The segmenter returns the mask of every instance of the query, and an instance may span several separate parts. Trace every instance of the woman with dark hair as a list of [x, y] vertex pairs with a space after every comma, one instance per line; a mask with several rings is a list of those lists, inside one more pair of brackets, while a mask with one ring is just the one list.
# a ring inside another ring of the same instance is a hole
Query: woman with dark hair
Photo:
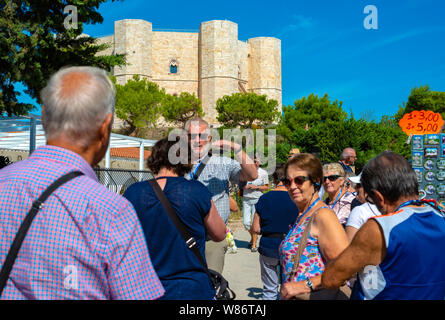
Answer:
[[259, 245], [259, 258], [261, 270], [261, 277], [263, 284], [263, 300], [277, 300], [279, 291], [279, 269], [280, 263], [278, 249], [281, 242], [295, 221], [298, 214], [298, 208], [290, 198], [286, 188], [283, 183], [285, 177], [283, 166], [278, 166], [272, 177], [276, 188], [261, 196], [255, 206], [255, 212], [251, 232], [262, 235]]
[[318, 193], [323, 177], [323, 170], [320, 161], [311, 154], [303, 153], [293, 157], [286, 162], [285, 171], [286, 176], [284, 183], [291, 198], [298, 207], [299, 215], [295, 223], [279, 247], [280, 258], [284, 276], [281, 292], [282, 299], [290, 299], [294, 298], [303, 299], [340, 299], [348, 298], [338, 291], [334, 292], [323, 291], [324, 296], [316, 290], [321, 289], [321, 275], [327, 262], [337, 257], [348, 245], [346, 234], [334, 212], [319, 199]]
[[[159, 201], [148, 181], [143, 181], [134, 184], [128, 188], [124, 195], [133, 205], [140, 220], [145, 236], [151, 260], [165, 290], [165, 294], [161, 299], [172, 300], [212, 300], [215, 296], [215, 292], [209, 277], [201, 263], [189, 248]], [[166, 137], [156, 143], [147, 162], [149, 168], [155, 176], [158, 183], [175, 210], [179, 218], [186, 226], [194, 237], [201, 254], [205, 259], [205, 240], [207, 234], [213, 241], [221, 241], [225, 239], [225, 225], [213, 203], [211, 194], [205, 186], [198, 181], [185, 179], [183, 175], [191, 170], [189, 145], [180, 141], [169, 141]]]

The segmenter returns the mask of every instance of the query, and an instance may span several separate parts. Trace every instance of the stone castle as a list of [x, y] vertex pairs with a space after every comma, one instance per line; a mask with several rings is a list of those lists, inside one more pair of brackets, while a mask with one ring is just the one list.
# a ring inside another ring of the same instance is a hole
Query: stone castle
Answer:
[[114, 22], [114, 35], [99, 38], [100, 43], [106, 42], [112, 45], [103, 54], [126, 54], [128, 65], [114, 68], [113, 73], [116, 77], [119, 84], [123, 84], [135, 75], [147, 78], [165, 89], [167, 93], [178, 95], [182, 92], [193, 93], [201, 99], [206, 121], [212, 124], [217, 124], [215, 107], [217, 99], [223, 96], [239, 92], [254, 92], [261, 95], [265, 94], [270, 98], [277, 100], [281, 112], [282, 104], [281, 65], [281, 42], [278, 38], [266, 37], [249, 38], [246, 42], [238, 40], [238, 25], [231, 21], [214, 20], [201, 23], [198, 33], [194, 32], [179, 32], [153, 31], [151, 22], [142, 20], [126, 19]]

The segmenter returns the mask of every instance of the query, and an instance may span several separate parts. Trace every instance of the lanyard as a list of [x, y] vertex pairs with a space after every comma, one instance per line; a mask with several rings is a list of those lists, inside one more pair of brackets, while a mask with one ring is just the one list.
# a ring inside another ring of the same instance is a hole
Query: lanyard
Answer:
[[301, 215], [300, 216], [297, 220], [296, 225], [298, 225], [298, 224], [303, 217], [304, 217], [307, 212], [309, 212], [309, 210], [311, 210], [314, 205], [321, 199], [317, 198], [308, 208], [309, 209], [306, 209], [304, 213]]
[[393, 212], [395, 212], [406, 206], [414, 204], [412, 205], [414, 205], [421, 206], [419, 205], [425, 204], [430, 206], [439, 211], [442, 211], [438, 208], [437, 203], [434, 199], [425, 199], [423, 200], [410, 200], [403, 203]]
[[332, 209], [333, 209], [333, 208], [339, 199], [339, 198], [341, 195], [343, 191], [343, 187], [337, 197], [332, 206], [329, 207]]
[[193, 179], [197, 171], [201, 165], [202, 164], [202, 160], [197, 166], [192, 174], [190, 174], [191, 179]]
[[418, 200], [410, 200], [405, 202], [400, 205], [399, 206], [394, 212], [396, 212], [400, 210], [402, 208], [409, 205], [414, 204], [414, 201], [416, 205], [420, 205], [420, 201]]

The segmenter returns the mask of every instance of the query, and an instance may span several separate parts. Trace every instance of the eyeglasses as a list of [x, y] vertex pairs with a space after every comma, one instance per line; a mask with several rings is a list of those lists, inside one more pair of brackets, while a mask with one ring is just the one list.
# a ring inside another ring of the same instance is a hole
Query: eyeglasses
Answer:
[[328, 179], [332, 182], [337, 180], [339, 178], [343, 176], [339, 175], [331, 175], [329, 176], [324, 176], [323, 178], [323, 182], [324, 182]]
[[305, 181], [310, 180], [309, 176], [298, 176], [291, 179], [285, 178], [284, 177], [283, 182], [286, 187], [290, 187], [292, 182], [292, 181], [297, 185], [301, 186]]
[[189, 133], [188, 135], [191, 140], [195, 140], [197, 137], [201, 140], [207, 140], [209, 135], [207, 133], [191, 134]]

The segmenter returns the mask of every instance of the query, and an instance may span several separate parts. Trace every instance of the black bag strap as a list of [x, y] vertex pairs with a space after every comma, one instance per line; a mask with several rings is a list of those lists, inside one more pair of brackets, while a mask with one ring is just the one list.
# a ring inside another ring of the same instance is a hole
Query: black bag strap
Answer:
[[198, 169], [197, 170], [193, 176], [193, 179], [196, 180], [197, 180], [204, 169], [208, 161], [210, 160], [211, 154], [207, 154], [203, 159], [199, 165]]
[[207, 265], [197, 247], [196, 242], [194, 238], [190, 233], [184, 223], [179, 219], [175, 210], [172, 206], [170, 202], [156, 180], [157, 179], [151, 179], [147, 182], [149, 182], [155, 193], [157, 197], [161, 203], [164, 209], [184, 239], [188, 248], [194, 253], [201, 263], [206, 271], [210, 276]]
[[6, 284], [13, 266], [22, 244], [31, 225], [38, 211], [42, 208], [44, 203], [53, 192], [59, 187], [63, 184], [83, 174], [83, 173], [79, 171], [75, 171], [66, 174], [59, 178], [55, 181], [33, 202], [32, 206], [21, 225], [9, 250], [6, 258], [1, 270], [0, 275], [0, 298]]

